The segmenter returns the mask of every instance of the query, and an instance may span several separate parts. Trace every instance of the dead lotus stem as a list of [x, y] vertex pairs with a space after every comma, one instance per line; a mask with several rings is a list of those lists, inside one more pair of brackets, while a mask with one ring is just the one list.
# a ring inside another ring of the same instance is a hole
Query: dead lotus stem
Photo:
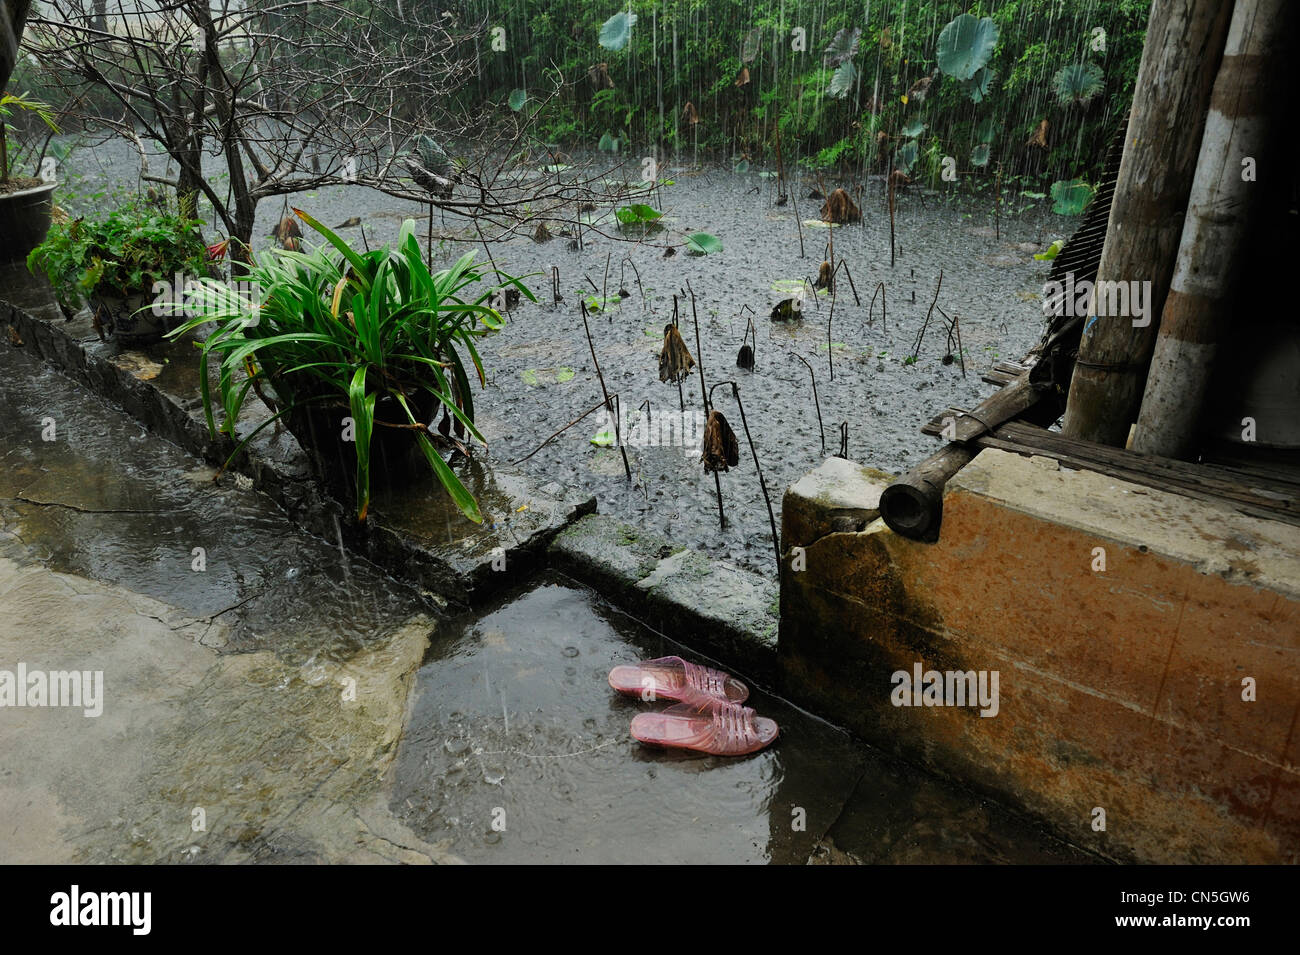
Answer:
[[869, 306], [868, 321], [869, 327], [873, 322], [874, 304], [878, 293], [882, 303], [882, 329], [887, 332], [887, 318], [886, 309], [885, 286], [884, 281], [878, 282]]
[[815, 380], [815, 373], [811, 365], [801, 356], [795, 352], [791, 352], [791, 355], [805, 365], [810, 373], [814, 400], [821, 438], [822, 455], [825, 456], [826, 451], [824, 430]]
[[[691, 298], [693, 321], [697, 347], [697, 364], [700, 376], [702, 393], [702, 400], [706, 417], [706, 437], [708, 433], [708, 422], [712, 416], [710, 409], [709, 394], [706, 387], [702, 357], [702, 349], [699, 332], [699, 327], [695, 293], [688, 280], [687, 289]], [[725, 530], [726, 526], [718, 471], [714, 469], [715, 489], [718, 504], [721, 529]], [[733, 434], [732, 439], [733, 446], [735, 442]]]
[[[614, 409], [611, 402], [596, 355], [588, 323], [586, 302], [580, 302], [584, 328], [595, 368], [604, 398], [604, 406], [614, 415]], [[614, 422], [615, 438], [621, 453], [628, 482], [633, 481], [625, 448], [622, 442], [617, 416], [615, 415]]]
[[916, 339], [911, 357], [915, 360], [919, 357], [919, 353], [923, 338], [931, 319], [941, 288], [943, 276], [943, 270], [941, 269], [935, 291], [930, 308], [927, 311], [926, 318], [920, 330]]
[[[730, 386], [740, 414], [743, 428], [750, 448], [761, 490], [767, 508], [779, 578], [781, 564], [780, 540], [776, 528], [773, 509], [752, 437], [747, 425], [747, 421], [740, 397], [738, 386], [734, 380], [716, 383], [714, 387], [725, 384]], [[738, 448], [735, 456], [738, 461]], [[734, 431], [731, 436], [734, 443]], [[721, 418], [721, 414], [715, 411], [717, 415]]]
[[[532, 457], [553, 440], [597, 410], [605, 406], [606, 402], [602, 400], [596, 404], [547, 438], [530, 453], [515, 461], [511, 462], [511, 467], [520, 464]], [[618, 392], [610, 397], [618, 400]]]

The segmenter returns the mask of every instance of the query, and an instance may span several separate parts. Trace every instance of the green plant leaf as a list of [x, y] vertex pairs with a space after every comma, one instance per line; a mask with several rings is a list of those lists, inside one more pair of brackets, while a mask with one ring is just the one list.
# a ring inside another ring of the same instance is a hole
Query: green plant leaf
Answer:
[[741, 58], [742, 62], [747, 64], [752, 62], [758, 54], [761, 41], [762, 33], [760, 28], [755, 27], [748, 32], [743, 40], [742, 47]]
[[1053, 89], [1061, 105], [1086, 105], [1103, 90], [1103, 74], [1101, 68], [1090, 62], [1077, 64], [1070, 64], [1060, 69], [1052, 79]]
[[980, 143], [991, 143], [997, 134], [998, 129], [998, 125], [993, 117], [988, 117], [979, 124], [976, 133], [976, 141]]
[[1050, 188], [1050, 194], [1054, 201], [1053, 212], [1060, 215], [1076, 216], [1082, 214], [1095, 191], [1093, 187], [1080, 179], [1055, 181]]
[[721, 252], [723, 248], [721, 241], [714, 235], [704, 232], [696, 232], [687, 236], [686, 244], [689, 254], [698, 255], [711, 254]]
[[958, 80], [970, 80], [990, 60], [998, 41], [998, 27], [992, 19], [987, 17], [979, 19], [969, 14], [963, 13], [952, 20], [941, 31], [936, 47], [936, 56], [940, 69], [946, 74]]
[[862, 31], [859, 26], [852, 29], [846, 28], [841, 29], [837, 32], [824, 52], [829, 63], [838, 67], [852, 58], [857, 52]]
[[1044, 252], [1034, 254], [1034, 259], [1041, 261], [1049, 261], [1054, 259], [1059, 253], [1065, 245], [1065, 240], [1059, 239], [1053, 242]]
[[305, 212], [294, 207], [292, 211], [310, 227], [325, 237], [328, 242], [342, 253], [354, 270], [356, 280], [367, 290], [370, 285], [369, 270], [361, 256], [354, 251], [343, 239]]
[[992, 83], [996, 76], [996, 72], [986, 67], [982, 67], [972, 78], [961, 83], [962, 88], [973, 102], [980, 103], [988, 94]]
[[508, 103], [510, 109], [517, 112], [523, 108], [527, 101], [527, 92], [522, 89], [515, 89], [509, 94]]
[[[417, 442], [422, 452], [443, 486], [466, 518], [481, 525], [483, 519], [477, 502], [447, 463], [443, 460], [426, 435], [421, 433], [417, 435]], [[407, 412], [413, 422], [414, 417], [407, 408]], [[405, 401], [399, 397], [405, 408]]]
[[632, 28], [637, 20], [637, 15], [623, 10], [609, 18], [602, 26], [599, 33], [599, 43], [603, 48], [613, 51], [623, 50], [629, 42]]
[[909, 138], [919, 137], [926, 127], [925, 123], [918, 119], [911, 122], [900, 131], [900, 135]]
[[857, 79], [857, 71], [852, 62], [847, 59], [837, 68], [832, 76], [826, 91], [828, 95], [838, 98], [843, 99], [852, 91]]
[[919, 148], [916, 140], [909, 140], [896, 151], [895, 158], [895, 168], [909, 174], [918, 157]]
[[598, 145], [598, 150], [607, 152], [617, 153], [619, 148], [619, 140], [607, 131], [602, 136]]
[[628, 225], [653, 222], [661, 218], [664, 214], [645, 204], [632, 204], [620, 207], [616, 211], [616, 216], [621, 223]]
[[979, 167], [986, 167], [990, 158], [990, 146], [987, 142], [977, 146], [971, 153], [970, 160], [972, 166]]

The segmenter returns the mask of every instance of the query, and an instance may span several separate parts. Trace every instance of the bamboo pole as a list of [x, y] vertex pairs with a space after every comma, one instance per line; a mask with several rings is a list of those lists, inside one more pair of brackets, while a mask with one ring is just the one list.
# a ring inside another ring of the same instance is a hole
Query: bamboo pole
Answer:
[[1232, 5], [1215, 0], [1155, 0], [1151, 12], [1119, 174], [1096, 282], [1145, 283], [1144, 316], [1096, 314], [1098, 296], [1094, 295], [1073, 373], [1063, 428], [1066, 436], [1122, 447], [1138, 411], [1157, 328], [1152, 318], [1161, 314], [1172, 276], [1213, 84], [1220, 60]]
[[1243, 168], [1243, 157], [1272, 169], [1281, 156], [1267, 157], [1275, 138], [1274, 120], [1280, 120], [1280, 77], [1287, 73], [1284, 57], [1294, 0], [1261, 0], [1236, 4], [1213, 93], [1172, 284], [1164, 307], [1133, 444], [1135, 451], [1173, 458], [1191, 458], [1197, 451], [1208, 390], [1218, 350], [1236, 316], [1231, 301], [1245, 260], [1247, 239], [1262, 186]]

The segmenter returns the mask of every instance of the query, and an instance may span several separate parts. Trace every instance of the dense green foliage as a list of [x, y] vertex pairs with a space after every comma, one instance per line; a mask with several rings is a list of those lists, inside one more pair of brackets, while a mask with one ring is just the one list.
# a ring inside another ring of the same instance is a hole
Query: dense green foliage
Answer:
[[199, 223], [140, 204], [127, 203], [101, 218], [79, 218], [54, 223], [44, 242], [29, 253], [28, 268], [45, 273], [64, 307], [76, 309], [94, 296], [126, 297], [152, 292], [156, 282], [172, 284], [176, 275], [190, 276], [205, 273], [208, 254], [199, 233]]
[[[415, 235], [414, 221], [404, 221], [396, 246], [360, 252], [300, 210], [298, 215], [329, 243], [309, 252], [274, 251], [262, 254], [248, 277], [254, 293], [250, 296], [217, 280], [205, 279], [186, 296], [194, 318], [170, 334], [179, 337], [210, 321], [218, 327], [202, 344], [201, 371], [202, 394], [209, 430], [232, 432], [252, 382], [240, 375], [246, 368], [266, 377], [284, 403], [276, 418], [309, 404], [347, 408], [355, 430], [357, 515], [364, 520], [370, 500], [370, 451], [377, 420], [377, 402], [388, 401], [399, 407], [432, 471], [462, 512], [477, 523], [482, 519], [477, 503], [431, 443], [426, 417], [416, 412], [429, 396], [474, 439], [484, 440], [474, 424], [473, 398], [461, 351], [467, 355], [481, 384], [485, 379], [474, 338], [501, 327], [501, 315], [487, 303], [502, 286], [497, 283], [475, 294], [471, 291], [489, 272], [473, 265], [474, 251], [466, 254], [450, 268], [431, 273]], [[214, 358], [219, 365], [219, 402], [225, 416], [218, 430], [207, 368]], [[532, 300], [532, 293], [516, 279], [500, 276]]]
[[[943, 155], [956, 156], [963, 171], [969, 171], [971, 152], [988, 143], [987, 175], [1000, 163], [1007, 173], [1044, 172], [1061, 179], [1097, 171], [1111, 133], [1130, 103], [1144, 36], [1149, 0], [995, 0], [970, 4], [953, 0], [897, 0], [851, 4], [798, 3], [787, 0], [634, 0], [624, 8], [637, 15], [625, 45], [613, 50], [598, 41], [619, 6], [584, 0], [554, 0], [546, 3], [469, 0], [465, 12], [474, 21], [505, 28], [506, 49], [484, 53], [476, 95], [502, 103], [513, 89], [545, 92], [558, 75], [568, 84], [555, 107], [542, 115], [545, 133], [554, 143], [595, 147], [605, 134], [619, 138], [624, 150], [699, 149], [734, 158], [774, 159], [778, 126], [786, 161], [803, 158], [816, 165], [848, 163], [877, 171], [888, 166], [892, 153], [912, 139], [920, 173], [937, 177]], [[988, 65], [971, 76], [938, 74], [922, 97], [903, 97], [938, 68], [939, 38], [945, 26], [964, 13], [982, 43], [992, 34], [989, 25], [973, 26], [988, 17], [997, 36]], [[597, 63], [605, 63], [614, 88], [587, 75]], [[1047, 120], [1046, 147], [1026, 145], [1043, 120]], [[792, 50], [796, 27], [806, 32], [806, 53]], [[842, 56], [855, 28], [862, 30], [851, 56]], [[910, 138], [902, 130], [920, 123], [924, 130]], [[691, 124], [689, 102], [700, 122]]]

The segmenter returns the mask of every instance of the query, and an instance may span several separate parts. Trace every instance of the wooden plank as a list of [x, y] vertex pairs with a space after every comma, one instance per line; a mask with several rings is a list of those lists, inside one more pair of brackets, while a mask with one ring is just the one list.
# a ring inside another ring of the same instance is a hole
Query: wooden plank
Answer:
[[1018, 375], [1005, 372], [995, 368], [985, 372], [982, 376], [983, 381], [1003, 387], [1015, 381]]
[[1024, 422], [1008, 422], [992, 432], [975, 438], [974, 444], [1025, 454], [1038, 454], [1051, 457], [1068, 467], [1094, 471], [1136, 484], [1226, 504], [1253, 515], [1300, 525], [1300, 499], [1294, 486], [1223, 468], [1213, 468], [1157, 456], [1136, 454], [1112, 447], [1070, 438]]
[[922, 433], [932, 436], [940, 436], [947, 418], [955, 419], [968, 413], [963, 409], [948, 407], [935, 416], [921, 428]]

